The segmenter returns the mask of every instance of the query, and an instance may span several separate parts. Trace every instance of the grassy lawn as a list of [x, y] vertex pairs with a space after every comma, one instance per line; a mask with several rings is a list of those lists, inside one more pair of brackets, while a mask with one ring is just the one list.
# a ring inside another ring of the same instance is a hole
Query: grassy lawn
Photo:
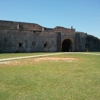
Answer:
[[65, 54], [67, 53], [53, 56], [36, 58], [24, 59], [12, 61], [8, 61], [4, 63], [0, 63], [0, 100], [100, 100], [100, 55], [96, 55], [76, 54]]

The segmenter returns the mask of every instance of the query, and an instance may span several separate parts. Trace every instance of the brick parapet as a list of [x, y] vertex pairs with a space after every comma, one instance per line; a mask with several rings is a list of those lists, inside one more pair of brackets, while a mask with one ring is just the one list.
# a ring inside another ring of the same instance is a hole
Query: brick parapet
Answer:
[[5, 30], [6, 29], [11, 30], [15, 29], [14, 30], [18, 29], [25, 30], [29, 30], [38, 31], [42, 31], [42, 26], [38, 25], [39, 24], [29, 23], [20, 22], [6, 21], [0, 20], [0, 29], [4, 29]]

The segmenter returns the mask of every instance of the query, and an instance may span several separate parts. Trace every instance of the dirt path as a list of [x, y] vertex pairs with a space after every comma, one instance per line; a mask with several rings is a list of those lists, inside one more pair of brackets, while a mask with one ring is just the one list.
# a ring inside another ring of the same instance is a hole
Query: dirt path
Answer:
[[7, 61], [15, 60], [22, 59], [31, 58], [44, 57], [52, 55], [57, 55], [62, 54], [64, 53], [51, 53], [49, 54], [38, 55], [30, 56], [18, 57], [11, 58], [1, 59], [0, 58], [0, 62]]
[[100, 55], [100, 53], [82, 53], [84, 54], [95, 55]]
[[20, 57], [8, 58], [4, 59], [0, 59], [0, 62], [8, 61], [21, 59], [32, 58], [42, 57], [46, 57], [51, 55], [55, 55], [66, 54], [83, 54], [96, 55], [100, 55], [99, 53], [89, 53], [77, 52], [63, 52], [61, 53], [53, 53], [40, 55], [28, 56]]

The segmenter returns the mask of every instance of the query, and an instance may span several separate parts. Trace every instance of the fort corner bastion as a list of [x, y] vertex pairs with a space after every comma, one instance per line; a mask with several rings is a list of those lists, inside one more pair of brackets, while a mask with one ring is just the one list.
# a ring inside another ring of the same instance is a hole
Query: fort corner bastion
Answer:
[[62, 52], [72, 52], [77, 51], [75, 52], [88, 51], [100, 51], [100, 39], [96, 37], [83, 32], [76, 32], [74, 28], [73, 30], [73, 27], [69, 28], [66, 28], [58, 26], [54, 28], [47, 28], [34, 23], [28, 23], [20, 22], [8, 21], [0, 20], [0, 51], [1, 53], [12, 52]]

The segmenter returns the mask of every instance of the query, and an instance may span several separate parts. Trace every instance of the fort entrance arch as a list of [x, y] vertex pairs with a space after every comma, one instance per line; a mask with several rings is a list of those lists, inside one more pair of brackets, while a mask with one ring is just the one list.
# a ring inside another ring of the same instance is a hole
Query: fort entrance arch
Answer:
[[72, 41], [69, 39], [64, 39], [62, 43], [62, 52], [68, 52], [72, 51]]

